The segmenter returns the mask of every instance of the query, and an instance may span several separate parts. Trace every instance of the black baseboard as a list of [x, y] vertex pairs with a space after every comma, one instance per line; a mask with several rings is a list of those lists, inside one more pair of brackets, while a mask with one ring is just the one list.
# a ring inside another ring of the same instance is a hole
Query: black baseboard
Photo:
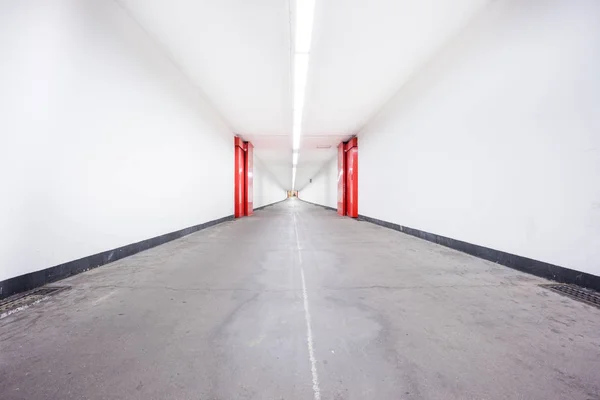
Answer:
[[563, 283], [567, 283], [589, 288], [600, 291], [600, 277], [586, 273], [536, 260], [466, 242], [423, 231], [416, 229], [361, 215], [359, 215], [359, 220], [370, 222], [382, 226], [444, 246], [490, 261], [524, 272], [544, 278]]
[[253, 211], [261, 210], [267, 207], [284, 202], [284, 201], [288, 200], [287, 198], [273, 203], [272, 203], [262, 206], [255, 208], [253, 208]]
[[306, 203], [321, 207], [325, 208], [325, 209], [337, 212], [337, 209], [332, 207], [327, 206], [320, 204], [315, 203], [304, 200], [298, 197], [298, 200], [302, 201]]
[[227, 221], [233, 220], [233, 215], [218, 219], [152, 238], [89, 256], [44, 269], [5, 280], [0, 282], [0, 300], [19, 292], [30, 290], [43, 285], [63, 279], [68, 277], [112, 262], [179, 238], [220, 223]]

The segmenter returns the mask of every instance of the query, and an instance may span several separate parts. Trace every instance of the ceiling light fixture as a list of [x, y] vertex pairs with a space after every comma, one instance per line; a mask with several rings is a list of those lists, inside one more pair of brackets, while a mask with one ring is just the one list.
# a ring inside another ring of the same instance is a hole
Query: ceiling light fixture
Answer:
[[294, 125], [293, 128], [293, 151], [297, 152], [299, 150], [299, 146], [301, 130], [301, 126], [299, 125]]
[[309, 61], [309, 56], [311, 44], [314, 14], [315, 0], [296, 0], [295, 38], [294, 55], [294, 78], [293, 119], [293, 157], [292, 180], [292, 189], [295, 189], [296, 170], [302, 125], [302, 120], [304, 103]]
[[295, 53], [294, 72], [294, 106], [301, 117], [304, 103], [305, 90], [308, 68], [309, 54], [301, 53]]
[[296, 172], [296, 167], [295, 165], [292, 169], [292, 189], [293, 191], [295, 186]]
[[299, 148], [302, 123], [303, 109], [307, 76], [308, 69], [309, 55], [302, 53], [295, 53], [294, 72], [294, 97], [293, 134], [293, 150], [298, 150]]
[[296, 21], [295, 44], [295, 53], [309, 53], [310, 51], [312, 34], [315, 0], [296, 0]]
[[298, 109], [295, 109], [293, 113], [293, 126], [301, 126], [302, 120], [303, 112], [302, 108]]

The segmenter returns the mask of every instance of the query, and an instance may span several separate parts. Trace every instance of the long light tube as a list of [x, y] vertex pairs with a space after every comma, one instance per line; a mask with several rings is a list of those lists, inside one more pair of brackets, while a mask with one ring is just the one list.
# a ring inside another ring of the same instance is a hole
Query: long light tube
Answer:
[[315, 2], [316, 0], [296, 0], [296, 21], [295, 44], [295, 53], [309, 53], [310, 51], [312, 35]]
[[302, 115], [302, 108], [303, 110], [305, 92], [307, 75], [308, 70], [309, 54], [307, 53], [295, 53], [294, 70], [294, 109]]
[[294, 57], [294, 85], [292, 138], [293, 138], [293, 150], [292, 189], [295, 189], [296, 169], [300, 144], [300, 138], [302, 130], [302, 120], [307, 78], [313, 26], [315, 0], [296, 0], [295, 40]]
[[294, 105], [293, 128], [293, 136], [294, 150], [298, 150], [302, 125], [302, 119], [306, 85], [308, 69], [309, 55], [304, 53], [299, 54], [295, 54], [294, 71]]
[[296, 172], [296, 167], [295, 165], [292, 169], [292, 189], [293, 191], [295, 186]]

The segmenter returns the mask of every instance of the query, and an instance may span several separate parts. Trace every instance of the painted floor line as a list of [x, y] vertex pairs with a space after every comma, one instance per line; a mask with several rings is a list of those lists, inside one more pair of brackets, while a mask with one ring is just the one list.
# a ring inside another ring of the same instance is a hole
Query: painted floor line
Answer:
[[302, 284], [304, 311], [307, 329], [307, 343], [309, 356], [309, 360], [311, 365], [312, 382], [313, 386], [314, 398], [316, 400], [320, 400], [321, 398], [319, 382], [314, 348], [311, 319], [306, 284], [301, 255], [300, 246], [297, 228], [296, 216], [294, 211], [293, 217], [297, 251], [299, 256], [300, 269]]

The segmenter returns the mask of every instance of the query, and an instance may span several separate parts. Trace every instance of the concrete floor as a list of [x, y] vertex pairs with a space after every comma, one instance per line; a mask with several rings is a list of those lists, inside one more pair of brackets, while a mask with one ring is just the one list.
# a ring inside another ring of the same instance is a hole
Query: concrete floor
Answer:
[[344, 399], [600, 399], [600, 311], [536, 286], [546, 281], [372, 224], [337, 216], [334, 212], [293, 200], [256, 212], [255, 216], [222, 224], [61, 282], [73, 288], [0, 321], [0, 397], [4, 399]]

